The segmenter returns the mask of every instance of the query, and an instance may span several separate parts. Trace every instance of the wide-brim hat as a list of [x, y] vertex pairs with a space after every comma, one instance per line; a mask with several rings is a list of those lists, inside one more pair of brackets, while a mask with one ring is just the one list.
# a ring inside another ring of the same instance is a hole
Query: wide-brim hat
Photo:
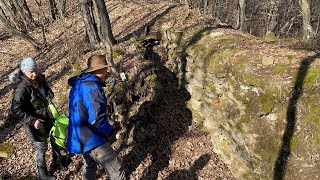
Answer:
[[105, 68], [110, 67], [107, 63], [106, 61], [106, 57], [103, 55], [94, 55], [90, 57], [89, 58], [87, 64], [87, 68], [82, 71], [83, 73], [87, 73], [91, 72]]

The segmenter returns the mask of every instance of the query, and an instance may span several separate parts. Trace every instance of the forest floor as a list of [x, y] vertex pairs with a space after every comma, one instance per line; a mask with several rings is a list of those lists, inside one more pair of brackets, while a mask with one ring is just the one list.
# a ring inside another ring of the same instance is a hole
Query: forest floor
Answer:
[[[234, 179], [228, 168], [212, 150], [213, 145], [209, 135], [202, 131], [201, 125], [192, 122], [191, 111], [185, 106], [189, 96], [185, 90], [178, 88], [178, 82], [174, 75], [165, 65], [166, 58], [160, 55], [159, 62], [154, 65], [159, 69], [158, 78], [164, 88], [160, 100], [149, 107], [149, 116], [145, 119], [154, 119], [158, 123], [140, 120], [143, 131], [155, 131], [156, 135], [149, 137], [142, 142], [135, 141], [136, 137], [127, 137], [132, 140], [120, 148], [116, 149], [122, 159], [129, 180], [131, 179]], [[0, 40], [0, 53], [2, 58], [0, 66], [0, 142], [6, 144], [12, 144], [14, 149], [8, 158], [0, 158], [0, 179], [36, 179], [35, 149], [34, 145], [27, 137], [21, 122], [7, 122], [12, 94], [12, 87], [7, 77], [13, 70], [19, 66], [19, 61], [24, 57], [32, 56], [38, 60], [41, 69], [46, 75], [47, 79], [55, 94], [54, 101], [59, 109], [67, 113], [64, 108], [67, 101], [67, 95], [70, 87], [66, 85], [67, 79], [76, 74], [86, 66], [85, 62], [91, 52], [85, 38], [85, 29], [77, 1], [68, 1], [66, 17], [50, 24], [46, 28], [48, 46], [37, 52], [26, 42], [16, 37], [6, 37]], [[181, 12], [188, 12], [187, 7], [159, 1], [148, 1], [148, 3], [138, 1], [134, 2], [108, 1], [107, 5], [113, 32], [118, 43], [115, 48], [125, 53], [114, 60], [117, 64], [126, 74], [129, 80], [141, 72], [144, 64], [153, 63], [143, 59], [136, 51], [132, 39], [133, 35], [141, 33], [145, 26], [161, 18], [173, 19], [179, 16]], [[81, 155], [74, 155], [68, 167], [61, 171], [56, 172], [55, 176], [59, 179], [83, 179], [83, 164]], [[206, 18], [194, 11], [194, 25], [205, 26], [210, 26], [214, 19]], [[98, 177], [104, 179], [108, 175], [99, 167]], [[41, 34], [38, 29], [31, 33], [36, 39], [41, 39]], [[47, 151], [48, 165], [51, 159], [49, 151]], [[132, 132], [129, 136], [136, 136]]]

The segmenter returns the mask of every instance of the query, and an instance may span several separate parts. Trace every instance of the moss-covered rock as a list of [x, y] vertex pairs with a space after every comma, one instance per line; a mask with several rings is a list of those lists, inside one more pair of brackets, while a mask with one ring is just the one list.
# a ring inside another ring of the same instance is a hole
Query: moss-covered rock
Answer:
[[[188, 104], [195, 121], [203, 124], [205, 128], [210, 134], [215, 145], [214, 149], [229, 167], [236, 178], [241, 179], [272, 179], [275, 174], [282, 174], [282, 179], [303, 179], [309, 177], [311, 173], [316, 177], [320, 177], [320, 171], [315, 170], [320, 166], [320, 142], [319, 103], [320, 97], [318, 92], [320, 67], [310, 55], [310, 51], [303, 52], [299, 50], [290, 49], [290, 46], [273, 48], [279, 44], [286, 46], [292, 44], [292, 40], [281, 40], [269, 33], [262, 38], [255, 38], [224, 30], [209, 30], [199, 34], [197, 29], [187, 30], [183, 37], [182, 45], [185, 49], [187, 76], [187, 90], [191, 93], [191, 98]], [[279, 168], [276, 164], [284, 160], [285, 169]]]

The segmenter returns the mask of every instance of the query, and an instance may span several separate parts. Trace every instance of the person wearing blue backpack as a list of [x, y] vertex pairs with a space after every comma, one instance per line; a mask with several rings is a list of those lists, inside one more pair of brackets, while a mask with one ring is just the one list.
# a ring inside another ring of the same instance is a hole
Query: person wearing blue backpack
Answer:
[[113, 133], [113, 127], [109, 124], [106, 110], [107, 101], [105, 93], [103, 89], [106, 85], [104, 81], [110, 68], [107, 64], [105, 55], [93, 55], [88, 60], [88, 68], [82, 71], [80, 75], [73, 77], [68, 80], [68, 84], [72, 87], [69, 93], [69, 117], [68, 134], [66, 148], [69, 152], [83, 155], [85, 168], [84, 178], [88, 180], [96, 179], [96, 163], [98, 163], [108, 172], [110, 180], [122, 180], [126, 179], [124, 170], [123, 169], [119, 158], [107, 139]]

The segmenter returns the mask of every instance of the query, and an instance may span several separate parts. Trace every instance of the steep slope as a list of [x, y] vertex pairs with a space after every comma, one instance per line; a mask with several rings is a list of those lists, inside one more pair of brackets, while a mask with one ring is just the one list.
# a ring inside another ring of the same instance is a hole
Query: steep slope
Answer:
[[[163, 48], [159, 47], [155, 49], [155, 56], [147, 60], [137, 53], [135, 44], [134, 35], [139, 35], [143, 30], [145, 25], [154, 25], [155, 29], [161, 25], [156, 23], [160, 19], [166, 20], [177, 16], [177, 22], [173, 22], [172, 26], [181, 23], [187, 26], [208, 26], [214, 21], [189, 12], [183, 15], [179, 12], [188, 12], [187, 8], [169, 3], [151, 1], [147, 4], [143, 2], [127, 2], [122, 4], [117, 1], [108, 1], [107, 5], [115, 36], [120, 42], [114, 49], [119, 53], [115, 57], [117, 65], [126, 73], [128, 80], [125, 86], [136, 92], [131, 94], [131, 106], [135, 103], [140, 105], [132, 110], [133, 114], [125, 128], [127, 135], [114, 144], [121, 157], [130, 179], [234, 179], [227, 167], [212, 150], [213, 146], [207, 133], [201, 132], [201, 126], [192, 122], [191, 112], [186, 106], [186, 102], [190, 97], [189, 93], [179, 87], [178, 79], [165, 65], [167, 58]], [[34, 51], [31, 47], [23, 41], [14, 37], [1, 41], [0, 45], [5, 61], [1, 61], [1, 127], [1, 143], [14, 145], [14, 151], [8, 158], [0, 158], [0, 179], [36, 179], [36, 168], [34, 158], [34, 146], [26, 136], [20, 121], [8, 118], [12, 88], [7, 79], [7, 75], [18, 66], [19, 61], [22, 57], [31, 56], [38, 60], [49, 81], [56, 95], [54, 101], [60, 110], [67, 113], [67, 96], [69, 88], [66, 84], [67, 79], [84, 68], [86, 59], [91, 54], [100, 52], [88, 52], [88, 45], [85, 40], [84, 25], [75, 0], [67, 8], [68, 16], [62, 21], [58, 21], [48, 27], [47, 39], [50, 43], [48, 47], [39, 52]], [[60, 179], [82, 179], [82, 158], [78, 155], [74, 155], [67, 169], [54, 174]], [[106, 177], [105, 173], [100, 169], [98, 173], [101, 178]], [[124, 83], [118, 82], [116, 88]], [[35, 31], [34, 36], [40, 36]], [[48, 160], [51, 158], [48, 151]], [[112, 91], [107, 90], [112, 96]]]

